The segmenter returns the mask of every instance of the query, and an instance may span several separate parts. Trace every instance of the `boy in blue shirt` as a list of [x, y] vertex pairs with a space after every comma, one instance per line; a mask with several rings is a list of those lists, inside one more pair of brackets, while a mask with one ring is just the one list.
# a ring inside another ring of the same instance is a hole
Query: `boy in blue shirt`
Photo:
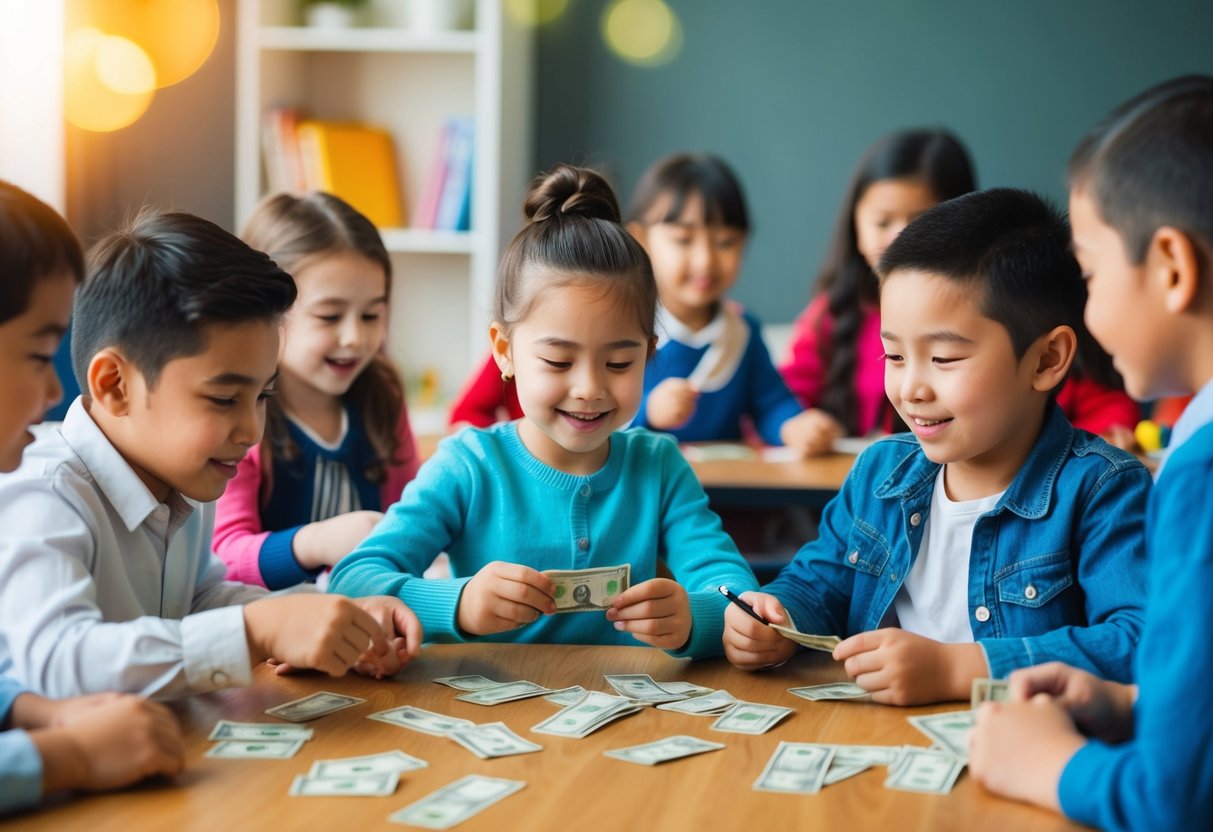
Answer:
[[1213, 304], [1213, 76], [1189, 76], [1160, 84], [1117, 108], [1080, 143], [1069, 164], [1074, 249], [1089, 283], [1086, 319], [1092, 334], [1112, 355], [1131, 395], [1143, 401], [1188, 391], [1197, 393], [1174, 428], [1170, 453], [1158, 475], [1146, 518], [1149, 579], [1145, 586], [1146, 623], [1134, 668], [1135, 686], [1097, 678], [1075, 667], [1054, 663], [1011, 675], [1010, 702], [981, 707], [972, 737], [971, 769], [978, 781], [995, 792], [1060, 810], [1079, 822], [1110, 829], [1213, 829], [1213, 719], [1202, 691], [1213, 670], [1213, 643], [1207, 631], [1213, 612]]
[[[860, 456], [839, 494], [824, 510], [819, 533], [763, 592], [743, 595], [769, 622], [793, 621], [801, 632], [847, 636], [832, 654], [876, 702], [904, 705], [968, 698], [973, 678], [1006, 676], [1012, 670], [1054, 658], [1127, 681], [1141, 622], [1140, 588], [1144, 574], [1143, 518], [1150, 477], [1137, 459], [1070, 425], [1052, 399], [1073, 362], [1084, 292], [1065, 219], [1028, 192], [998, 189], [962, 196], [932, 208], [910, 224], [886, 251], [880, 263], [882, 339], [886, 354], [886, 394], [912, 432], [880, 441]], [[736, 666], [751, 669], [783, 662], [797, 645], [732, 607], [726, 612], [725, 653]]]

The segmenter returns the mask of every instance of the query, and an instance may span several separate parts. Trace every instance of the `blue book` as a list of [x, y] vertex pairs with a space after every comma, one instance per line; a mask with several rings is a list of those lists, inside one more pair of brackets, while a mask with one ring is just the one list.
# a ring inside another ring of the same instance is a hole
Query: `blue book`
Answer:
[[472, 171], [474, 147], [474, 124], [472, 118], [454, 118], [449, 120], [446, 162], [446, 175], [435, 218], [434, 227], [439, 230], [470, 231], [470, 214]]

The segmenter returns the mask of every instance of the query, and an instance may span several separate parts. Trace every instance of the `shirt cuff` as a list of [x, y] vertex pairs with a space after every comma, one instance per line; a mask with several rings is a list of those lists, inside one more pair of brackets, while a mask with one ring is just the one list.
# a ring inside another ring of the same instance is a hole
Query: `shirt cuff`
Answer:
[[983, 639], [978, 642], [984, 651], [989, 669], [990, 677], [997, 679], [1005, 678], [1013, 671], [1020, 668], [1031, 666], [1035, 662], [1027, 645], [1027, 640], [1022, 638], [1000, 638], [998, 639]]
[[263, 542], [260, 550], [258, 563], [262, 579], [269, 590], [276, 590], [314, 580], [321, 570], [307, 570], [300, 566], [293, 553], [293, 539], [303, 526], [299, 525], [288, 529], [270, 533]]
[[186, 616], [181, 623], [181, 629], [184, 669], [187, 683], [192, 693], [206, 692], [230, 686], [249, 686], [252, 682], [252, 670], [245, 624], [243, 607], [236, 605], [206, 611]]
[[1063, 770], [1058, 783], [1058, 800], [1063, 813], [1070, 818], [1089, 825], [1098, 826], [1104, 819], [1102, 809], [1106, 808], [1108, 797], [1105, 786], [1099, 782], [1114, 765], [1112, 758], [1115, 753], [1110, 747], [1100, 742], [1092, 740], [1088, 742], [1073, 755]]
[[36, 805], [42, 797], [43, 779], [43, 765], [41, 757], [31, 738], [24, 730], [15, 729], [5, 732], [0, 738], [0, 760], [4, 761], [0, 769], [0, 813]]
[[723, 655], [722, 641], [724, 624], [724, 613], [729, 601], [717, 591], [702, 590], [688, 593], [688, 598], [692, 621], [690, 636], [686, 644], [681, 649], [666, 651], [674, 658], [702, 658]]
[[465, 585], [471, 577], [455, 579], [427, 579], [415, 578], [408, 580], [400, 590], [400, 597], [416, 614], [422, 626], [426, 641], [463, 642], [469, 640], [457, 627], [457, 612], [459, 600]]

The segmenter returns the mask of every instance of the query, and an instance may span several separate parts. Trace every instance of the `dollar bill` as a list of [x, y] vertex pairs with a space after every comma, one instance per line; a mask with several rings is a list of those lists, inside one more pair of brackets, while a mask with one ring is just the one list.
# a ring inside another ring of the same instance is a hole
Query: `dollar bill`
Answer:
[[906, 718], [910, 724], [929, 738], [941, 749], [962, 760], [967, 760], [969, 752], [969, 738], [974, 720], [974, 712], [961, 710], [920, 716], [913, 716]]
[[486, 759], [540, 751], [544, 748], [519, 736], [501, 721], [453, 730], [447, 735], [450, 739], [460, 744], [482, 759]]
[[525, 782], [474, 775], [469, 775], [447, 785], [416, 802], [390, 815], [388, 821], [431, 829], [447, 829], [460, 823], [484, 810], [495, 803], [525, 787]]
[[834, 754], [823, 784], [828, 786], [863, 772], [875, 765], [889, 766], [894, 764], [900, 756], [902, 748], [895, 746], [874, 746], [833, 744]]
[[657, 709], [670, 711], [692, 715], [718, 715], [736, 704], [738, 700], [726, 691], [720, 690], [681, 701], [669, 702], [656, 705]]
[[656, 704], [660, 703], [684, 700], [688, 698], [685, 694], [669, 692], [647, 674], [616, 674], [605, 676], [606, 682], [622, 696], [641, 702]]
[[793, 708], [740, 701], [726, 711], [713, 722], [710, 728], [719, 731], [749, 734], [762, 734], [793, 712]]
[[948, 793], [965, 765], [964, 761], [945, 751], [917, 748], [906, 748], [895, 765], [891, 767], [890, 772], [884, 784], [885, 788], [938, 794]]
[[304, 740], [279, 741], [271, 740], [225, 740], [219, 742], [206, 752], [206, 757], [225, 759], [245, 759], [249, 758], [268, 759], [284, 759], [292, 757], [303, 747]]
[[500, 686], [508, 683], [489, 679], [481, 675], [463, 675], [459, 676], [434, 678], [433, 682], [463, 691], [473, 691]]
[[823, 780], [822, 786], [828, 786], [864, 772], [871, 768], [871, 764], [851, 764], [849, 765], [832, 762]]
[[293, 722], [304, 722], [342, 710], [365, 702], [365, 699], [329, 692], [318, 692], [308, 696], [282, 704], [266, 710], [266, 714]]
[[526, 698], [552, 693], [552, 690], [532, 682], [526, 681], [518, 681], [457, 695], [455, 699], [481, 705], [490, 706]]
[[639, 745], [604, 751], [605, 756], [629, 762], [652, 766], [667, 761], [725, 748], [725, 744], [683, 735], [677, 735]]
[[532, 727], [531, 731], [571, 738], [582, 738], [611, 722], [622, 717], [642, 710], [644, 708], [625, 698], [590, 690], [580, 701], [561, 710]]
[[839, 682], [791, 688], [787, 691], [799, 697], [812, 701], [825, 700], [870, 700], [870, 692], [856, 684], [849, 682]]
[[698, 696], [712, 693], [713, 689], [685, 681], [664, 681], [659, 684], [663, 689], [671, 693], [676, 693], [688, 696]]
[[542, 697], [547, 701], [564, 706], [571, 705], [581, 700], [588, 691], [581, 686], [576, 685], [570, 687], [558, 690], [551, 694]]
[[811, 794], [819, 792], [824, 784], [825, 777], [835, 752], [833, 746], [809, 743], [781, 742], [752, 786], [753, 790], [764, 791]]
[[832, 653], [834, 649], [842, 640], [837, 636], [831, 635], [816, 635], [800, 633], [794, 626], [785, 626], [772, 623], [770, 627], [785, 637], [804, 647], [815, 650]]
[[348, 758], [315, 761], [307, 775], [314, 778], [339, 778], [360, 777], [384, 773], [401, 773], [427, 767], [429, 763], [398, 750], [394, 750], [381, 753]]
[[289, 792], [289, 796], [321, 796], [325, 797], [340, 796], [362, 797], [375, 796], [389, 796], [396, 791], [399, 776], [398, 772], [378, 772], [380, 773], [351, 777], [320, 778], [307, 775], [297, 775], [292, 782]]
[[308, 741], [313, 739], [314, 733], [312, 729], [293, 725], [285, 725], [278, 723], [242, 723], [222, 719], [217, 722], [208, 738], [213, 741], [224, 740], [301, 740]]
[[471, 727], [475, 724], [468, 720], [443, 715], [412, 706], [403, 706], [389, 710], [370, 714], [367, 718], [435, 736], [446, 736], [450, 731], [462, 728]]
[[971, 706], [975, 711], [983, 701], [1007, 701], [1009, 697], [1009, 684], [1006, 680], [982, 678], [977, 678], [972, 681], [971, 692]]
[[557, 613], [566, 613], [602, 611], [609, 607], [613, 599], [630, 587], [630, 564], [579, 570], [547, 570], [543, 572], [555, 583], [554, 599]]

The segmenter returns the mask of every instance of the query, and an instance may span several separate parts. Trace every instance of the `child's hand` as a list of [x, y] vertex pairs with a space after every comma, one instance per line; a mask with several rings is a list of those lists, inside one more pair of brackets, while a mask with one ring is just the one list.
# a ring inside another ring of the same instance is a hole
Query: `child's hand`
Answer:
[[44, 793], [73, 789], [101, 790], [122, 787], [156, 774], [178, 774], [184, 766], [184, 747], [180, 725], [166, 706], [129, 694], [106, 696], [105, 701], [95, 700], [72, 712], [72, 718], [61, 726], [37, 731], [30, 734], [43, 760]]
[[484, 635], [510, 630], [535, 621], [542, 615], [555, 613], [556, 607], [554, 599], [555, 585], [550, 578], [529, 567], [495, 560], [484, 566], [466, 584], [458, 603], [457, 624], [463, 632], [473, 635]]
[[310, 570], [334, 566], [339, 560], [352, 551], [365, 539], [383, 515], [380, 511], [354, 511], [305, 525], [296, 533], [292, 541], [292, 553], [302, 568]]
[[811, 408], [784, 422], [780, 429], [780, 438], [785, 446], [798, 450], [805, 456], [823, 455], [832, 451], [834, 440], [845, 436], [845, 430], [839, 422], [823, 410]]
[[690, 638], [692, 619], [687, 591], [675, 581], [664, 578], [656, 578], [634, 585], [616, 597], [606, 612], [607, 620], [613, 622], [616, 630], [629, 632], [638, 640], [662, 649], [676, 650], [684, 646]]
[[[797, 651], [797, 645], [774, 630], [751, 617], [735, 604], [729, 604], [725, 611], [724, 630], [722, 640], [726, 657], [735, 666], [744, 670], [753, 670], [782, 663], [790, 658]], [[781, 603], [774, 595], [750, 591], [742, 593], [739, 597], [751, 605], [754, 610], [766, 620], [778, 624], [787, 624], [789, 619]]]
[[987, 789], [1003, 796], [1034, 803], [1055, 810], [1059, 809], [1057, 793], [1060, 776], [1067, 763], [1084, 742], [1063, 707], [1046, 695], [1040, 694], [1025, 702], [985, 702], [979, 707], [970, 737], [970, 770], [975, 779]]
[[389, 651], [388, 637], [376, 618], [348, 598], [337, 595], [298, 594], [263, 598], [244, 606], [244, 617], [250, 653], [255, 663], [271, 656], [288, 666], [279, 666], [280, 674], [292, 668], [314, 668], [335, 677], [342, 676], [369, 648], [380, 658]]
[[679, 428], [686, 424], [694, 415], [699, 392], [690, 382], [681, 378], [668, 378], [657, 384], [649, 394], [646, 407], [646, 420], [651, 427], [658, 430], [671, 430]]
[[969, 698], [972, 680], [988, 674], [983, 652], [978, 644], [945, 644], [896, 628], [887, 628], [858, 634], [841, 642], [833, 652], [834, 660], [843, 661], [847, 672], [857, 684], [871, 692], [873, 701], [884, 704], [913, 705]]
[[1058, 662], [1052, 662], [1012, 672], [1009, 678], [1009, 695], [1012, 702], [1025, 702], [1040, 694], [1046, 694], [1068, 713], [1083, 733], [1114, 744], [1133, 737], [1133, 706], [1137, 697], [1137, 687], [1102, 680], [1087, 672]]
[[377, 678], [392, 676], [419, 654], [423, 638], [422, 627], [415, 613], [398, 598], [389, 596], [374, 596], [354, 599], [354, 603], [374, 616], [389, 638], [389, 650], [380, 657], [369, 649], [362, 654], [354, 667], [357, 672]]

